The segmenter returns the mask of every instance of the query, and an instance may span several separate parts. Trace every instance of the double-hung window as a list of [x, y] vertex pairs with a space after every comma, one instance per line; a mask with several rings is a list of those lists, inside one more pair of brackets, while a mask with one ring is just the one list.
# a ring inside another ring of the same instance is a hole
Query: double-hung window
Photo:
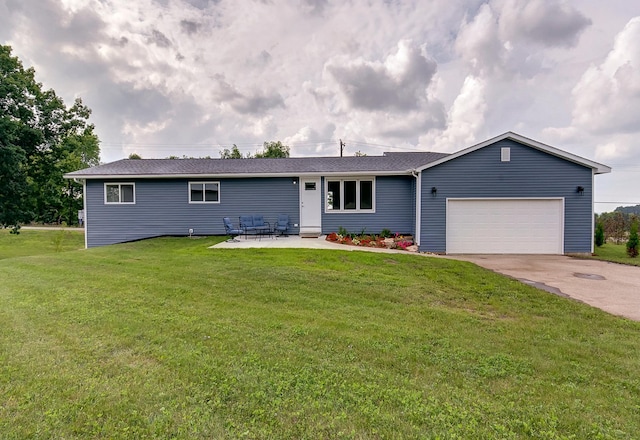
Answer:
[[359, 179], [346, 179], [327, 179], [325, 187], [326, 195], [326, 212], [374, 212], [375, 208], [375, 181], [373, 178]]
[[135, 183], [104, 183], [105, 193], [105, 204], [135, 204]]
[[220, 203], [220, 182], [189, 182], [189, 203]]

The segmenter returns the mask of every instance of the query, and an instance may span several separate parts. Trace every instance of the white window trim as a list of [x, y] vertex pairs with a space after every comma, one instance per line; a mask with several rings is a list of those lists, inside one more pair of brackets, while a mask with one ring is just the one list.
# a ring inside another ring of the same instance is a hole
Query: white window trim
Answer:
[[[376, 213], [376, 177], [324, 177], [324, 212], [328, 214]], [[344, 181], [356, 181], [356, 197], [357, 209], [344, 209]], [[328, 187], [329, 181], [333, 182], [340, 181], [341, 205], [339, 209], [328, 209]], [[360, 189], [361, 187], [360, 182], [364, 181], [368, 181], [372, 182], [372, 209], [360, 209]]]
[[[113, 205], [131, 205], [136, 204], [136, 187], [135, 182], [104, 182], [104, 204]], [[107, 199], [107, 186], [118, 186], [119, 190], [119, 199], [122, 200], [122, 195], [121, 186], [124, 185], [131, 185], [133, 188], [133, 202], [121, 202], [123, 201], [115, 202], [109, 202]], [[85, 212], [86, 214], [86, 209]]]
[[[187, 193], [189, 204], [219, 204], [221, 199], [221, 188], [220, 181], [189, 181], [187, 187], [188, 195]], [[209, 184], [216, 184], [218, 188], [218, 201], [191, 201], [191, 184], [199, 184], [203, 185], [203, 199], [204, 197], [204, 185]]]

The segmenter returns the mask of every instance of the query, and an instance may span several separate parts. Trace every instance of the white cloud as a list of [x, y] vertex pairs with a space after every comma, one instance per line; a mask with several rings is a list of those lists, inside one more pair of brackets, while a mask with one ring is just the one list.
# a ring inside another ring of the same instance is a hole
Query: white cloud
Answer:
[[575, 103], [573, 111], [573, 125], [594, 133], [609, 134], [619, 132], [640, 132], [640, 123], [638, 119], [640, 112], [640, 16], [629, 21], [622, 31], [617, 35], [613, 48], [601, 65], [589, 67], [573, 90], [573, 94]]
[[485, 96], [486, 88], [485, 82], [481, 77], [468, 76], [465, 80], [463, 85], [448, 114], [446, 129], [440, 133], [423, 136], [420, 140], [421, 145], [430, 150], [444, 152], [452, 152], [473, 144], [477, 141], [477, 134], [482, 129], [488, 107]]
[[490, 73], [500, 68], [504, 62], [505, 52], [504, 44], [500, 41], [497, 18], [492, 8], [489, 4], [484, 4], [470, 22], [466, 20], [462, 23], [455, 45], [456, 49], [465, 61], [466, 60], [477, 73], [482, 74]]
[[369, 61], [362, 59], [350, 60], [344, 56], [333, 59], [325, 65], [325, 69], [343, 100], [345, 105], [345, 110], [354, 109], [369, 111], [386, 111], [390, 110], [403, 112], [417, 109], [424, 105], [428, 99], [427, 94], [427, 89], [436, 70], [436, 63], [424, 55], [421, 50], [409, 41], [403, 40], [398, 43], [397, 52], [389, 54], [384, 61]]
[[624, 142], [618, 140], [604, 143], [596, 146], [595, 155], [596, 160], [605, 162], [614, 161], [627, 154], [631, 150], [628, 144]]
[[557, 46], [572, 47], [576, 45], [579, 35], [593, 22], [565, 0], [504, 0], [501, 10], [500, 23], [501, 32], [506, 40], [523, 40], [545, 46]]
[[516, 76], [533, 77], [544, 68], [545, 62], [543, 54], [546, 47], [572, 47], [577, 44], [579, 36], [591, 22], [579, 11], [562, 0], [494, 0], [482, 5], [474, 16], [465, 18], [461, 25], [455, 44], [456, 50], [478, 75], [489, 76], [493, 75], [505, 78]]
[[425, 54], [424, 50], [407, 40], [402, 40], [397, 43], [396, 50], [390, 53], [382, 60], [366, 60], [361, 57], [350, 61], [346, 56], [333, 57], [325, 65], [323, 86], [310, 91], [318, 104], [327, 109], [329, 113], [338, 117], [351, 119], [347, 125], [343, 123], [349, 136], [362, 137], [380, 136], [395, 140], [402, 139], [416, 139], [419, 135], [437, 127], [442, 127], [444, 122], [444, 109], [442, 103], [434, 97], [432, 92], [433, 78], [437, 67], [435, 62]]

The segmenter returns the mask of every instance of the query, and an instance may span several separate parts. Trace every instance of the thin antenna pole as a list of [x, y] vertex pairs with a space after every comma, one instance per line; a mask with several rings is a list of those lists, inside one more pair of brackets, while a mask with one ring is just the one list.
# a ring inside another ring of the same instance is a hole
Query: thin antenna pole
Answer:
[[343, 141], [340, 138], [339, 142], [340, 140], [340, 157], [343, 157], [343, 153], [345, 145]]

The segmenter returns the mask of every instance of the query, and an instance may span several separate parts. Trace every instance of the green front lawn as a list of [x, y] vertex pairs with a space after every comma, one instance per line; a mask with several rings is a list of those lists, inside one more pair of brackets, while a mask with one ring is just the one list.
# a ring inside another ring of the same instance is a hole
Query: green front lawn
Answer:
[[224, 238], [164, 238], [87, 250], [0, 260], [0, 437], [11, 439], [38, 438], [216, 438], [307, 439], [444, 438], [633, 439], [640, 430], [640, 324], [530, 287], [464, 262], [414, 255], [318, 250], [283, 249], [211, 250], [206, 247]]
[[632, 258], [627, 255], [626, 250], [626, 244], [619, 244], [607, 243], [602, 246], [596, 247], [594, 251], [595, 255], [588, 258], [590, 258], [624, 264], [640, 266], [640, 257]]
[[21, 229], [19, 234], [10, 234], [10, 229], [0, 229], [0, 260], [7, 258], [46, 254], [80, 249], [84, 248], [84, 234], [82, 229], [69, 228], [64, 230], [43, 230]]

